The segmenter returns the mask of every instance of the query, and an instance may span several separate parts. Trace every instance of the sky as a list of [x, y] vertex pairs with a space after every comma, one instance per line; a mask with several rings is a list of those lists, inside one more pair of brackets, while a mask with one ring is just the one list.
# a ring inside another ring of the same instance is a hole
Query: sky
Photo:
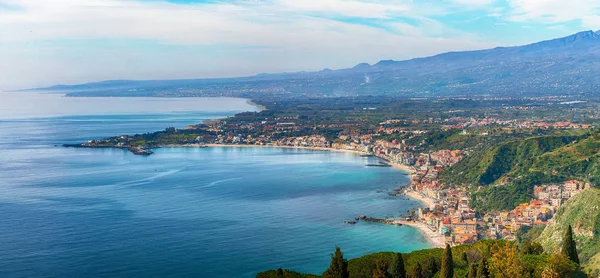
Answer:
[[580, 31], [600, 29], [600, 0], [303, 0], [26, 0], [0, 0], [0, 89], [7, 90], [117, 79], [165, 79], [231, 77], [268, 73], [347, 68], [363, 62], [372, 63], [387, 59], [400, 60], [437, 54], [442, 52], [519, 45], [566, 36]]

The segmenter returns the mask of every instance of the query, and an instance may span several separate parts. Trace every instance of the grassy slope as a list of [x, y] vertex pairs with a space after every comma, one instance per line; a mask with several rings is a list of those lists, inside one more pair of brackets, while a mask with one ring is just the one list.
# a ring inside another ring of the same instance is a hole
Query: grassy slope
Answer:
[[558, 211], [550, 224], [546, 227], [537, 240], [541, 243], [546, 251], [555, 252], [559, 252], [562, 238], [567, 226], [571, 225], [573, 228], [581, 260], [585, 267], [597, 269], [600, 268], [600, 189], [591, 188], [584, 191], [567, 201]]
[[589, 274], [593, 277], [600, 277], [600, 252], [593, 257], [589, 259], [584, 266], [584, 271]]
[[561, 182], [570, 179], [576, 179], [589, 181], [595, 185], [600, 184], [600, 153], [600, 136], [597, 134], [592, 136], [550, 136], [532, 137], [522, 140], [511, 140], [491, 149], [475, 153], [452, 167], [441, 175], [442, 180], [450, 184], [465, 184], [473, 186], [485, 185], [487, 187], [476, 193], [473, 204], [477, 208], [483, 210], [511, 209], [520, 203], [528, 201], [531, 197], [533, 186], [544, 183]]

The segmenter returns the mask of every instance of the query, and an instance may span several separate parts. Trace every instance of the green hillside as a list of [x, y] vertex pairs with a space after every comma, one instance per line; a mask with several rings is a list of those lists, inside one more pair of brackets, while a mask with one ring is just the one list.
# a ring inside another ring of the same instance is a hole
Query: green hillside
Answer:
[[560, 182], [570, 179], [575, 179], [588, 181], [595, 185], [600, 184], [600, 137], [597, 133], [593, 135], [573, 136], [541, 136], [505, 142], [495, 147], [474, 153], [441, 174], [439, 178], [447, 184], [458, 185], [468, 185], [475, 189], [478, 185], [486, 187], [473, 194], [473, 206], [481, 210], [505, 210], [513, 208], [520, 203], [527, 202], [531, 199], [533, 186], [545, 183]]
[[[552, 269], [558, 272], [560, 277], [587, 277], [582, 273], [576, 270], [576, 266], [567, 259], [545, 254], [533, 253], [527, 253], [524, 248], [520, 248], [516, 243], [499, 240], [484, 240], [476, 243], [452, 247], [452, 256], [454, 277], [467, 277], [471, 263], [476, 267], [485, 260], [491, 277], [545, 277], [542, 272]], [[421, 270], [419, 277], [431, 278], [440, 276], [442, 262], [443, 248], [420, 250], [402, 254], [405, 269], [409, 277], [415, 277], [415, 272], [419, 263]], [[378, 261], [382, 262], [391, 273], [394, 253], [388, 252], [384, 252], [366, 255], [362, 257], [349, 260], [348, 265], [349, 278], [369, 278], [374, 277], [374, 272], [378, 265]], [[283, 276], [277, 276], [277, 271], [271, 270], [260, 273], [255, 277], [260, 278], [296, 277], [300, 278], [319, 277], [319, 275], [303, 274], [287, 270], [283, 270]]]
[[[547, 252], [558, 252], [564, 231], [568, 225], [572, 226], [577, 244], [579, 256], [582, 263], [586, 269], [595, 271], [600, 269], [600, 189], [588, 189], [572, 198], [563, 205], [536, 241], [540, 242]], [[600, 271], [594, 273], [599, 276]]]

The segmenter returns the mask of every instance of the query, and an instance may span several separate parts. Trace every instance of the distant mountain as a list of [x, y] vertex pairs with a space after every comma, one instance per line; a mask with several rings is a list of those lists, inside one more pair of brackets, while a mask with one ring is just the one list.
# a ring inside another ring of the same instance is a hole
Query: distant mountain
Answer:
[[327, 69], [317, 72], [307, 72], [268, 74], [237, 78], [172, 80], [136, 81], [109, 81], [69, 86], [62, 85], [42, 89], [68, 91], [71, 95], [110, 96], [224, 96], [257, 97], [278, 95], [289, 96], [338, 96], [362, 94], [367, 95], [394, 95], [407, 97], [422, 96], [447, 96], [460, 97], [485, 96], [514, 97], [564, 95], [574, 98], [600, 96], [600, 76], [597, 71], [600, 66], [600, 32], [586, 31], [566, 37], [515, 47], [501, 47], [484, 50], [445, 53], [430, 57], [413, 59], [404, 61], [383, 60], [373, 65], [362, 63], [352, 68], [336, 70]]

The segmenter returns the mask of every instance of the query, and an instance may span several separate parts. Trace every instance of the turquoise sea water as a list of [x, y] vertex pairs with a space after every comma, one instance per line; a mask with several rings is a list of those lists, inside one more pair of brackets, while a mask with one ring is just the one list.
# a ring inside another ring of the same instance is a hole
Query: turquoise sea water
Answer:
[[[204, 109], [202, 99], [184, 100], [205, 111], [180, 110], [175, 103], [167, 107], [131, 102], [139, 111], [133, 114], [113, 109], [105, 116], [95, 99], [77, 99], [77, 106], [88, 105], [92, 108], [68, 115], [24, 118], [31, 106], [15, 108], [20, 117], [10, 117], [16, 113], [0, 113], [0, 260], [0, 277], [87, 277], [110, 276], [145, 277], [251, 277], [263, 270], [284, 267], [304, 272], [321, 273], [329, 264], [329, 255], [338, 244], [349, 258], [377, 251], [407, 251], [431, 247], [416, 229], [364, 223], [350, 225], [342, 223], [362, 214], [380, 217], [397, 215], [417, 205], [416, 201], [388, 198], [386, 192], [408, 182], [408, 178], [400, 171], [390, 168], [367, 168], [364, 164], [374, 162], [374, 158], [362, 158], [351, 154], [282, 149], [250, 148], [179, 148], [159, 149], [150, 157], [135, 156], [122, 150], [90, 149], [67, 149], [56, 145], [113, 135], [153, 131], [169, 126], [181, 127], [209, 118], [222, 117], [250, 108], [241, 100], [216, 100]], [[57, 105], [65, 105], [61, 111], [72, 111], [71, 104], [56, 100]]]

